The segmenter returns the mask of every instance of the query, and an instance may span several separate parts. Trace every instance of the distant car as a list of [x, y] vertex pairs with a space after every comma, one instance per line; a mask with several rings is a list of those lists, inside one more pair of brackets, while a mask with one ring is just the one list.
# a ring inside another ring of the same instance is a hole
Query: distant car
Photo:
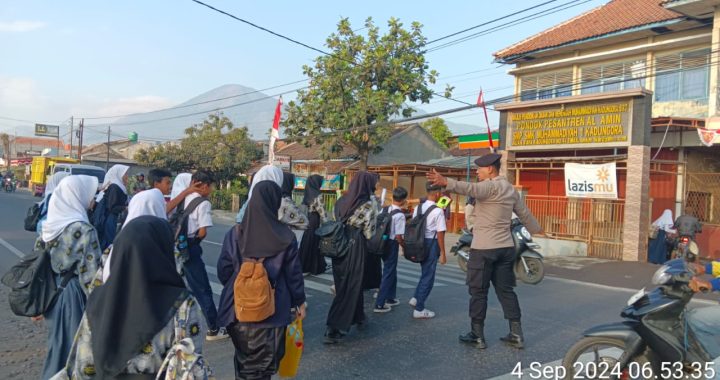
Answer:
[[53, 174], [60, 172], [66, 172], [71, 174], [69, 175], [85, 175], [97, 177], [100, 185], [104, 180], [106, 172], [104, 169], [99, 167], [90, 165], [74, 164], [69, 164], [62, 163], [56, 164], [53, 168]]

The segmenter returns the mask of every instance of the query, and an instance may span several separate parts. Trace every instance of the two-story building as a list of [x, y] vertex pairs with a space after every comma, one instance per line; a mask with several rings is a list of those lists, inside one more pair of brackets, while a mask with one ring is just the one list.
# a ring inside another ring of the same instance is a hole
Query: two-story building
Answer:
[[[628, 260], [645, 260], [648, 223], [669, 208], [675, 217], [683, 213], [697, 216], [706, 226], [698, 239], [703, 256], [720, 257], [720, 154], [720, 124], [719, 64], [720, 60], [720, 0], [613, 0], [605, 4], [494, 53], [497, 62], [515, 66], [508, 71], [515, 79], [515, 101], [495, 107], [501, 112], [500, 126], [507, 174], [527, 195], [528, 204], [541, 219], [546, 231], [558, 238], [583, 242], [588, 255]], [[567, 180], [564, 170], [567, 163], [591, 164], [614, 163], [617, 191], [616, 199], [573, 198], [566, 195]]]

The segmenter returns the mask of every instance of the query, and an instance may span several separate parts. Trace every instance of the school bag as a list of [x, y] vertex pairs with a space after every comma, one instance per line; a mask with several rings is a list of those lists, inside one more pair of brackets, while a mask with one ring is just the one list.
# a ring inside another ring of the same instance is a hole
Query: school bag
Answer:
[[39, 202], [41, 203], [36, 203], [31, 206], [28, 210], [26, 216], [24, 220], [24, 229], [27, 231], [36, 232], [38, 223], [42, 216], [42, 208], [43, 202]]
[[406, 225], [404, 237], [404, 247], [403, 252], [406, 259], [412, 262], [421, 263], [427, 259], [428, 254], [428, 250], [425, 244], [425, 240], [426, 220], [431, 211], [438, 207], [434, 205], [430, 206], [423, 214], [422, 208], [422, 204], [418, 205], [417, 213]]
[[189, 247], [187, 242], [188, 228], [188, 220], [190, 215], [203, 201], [209, 201], [209, 199], [205, 197], [197, 197], [190, 202], [186, 209], [184, 206], [184, 201], [178, 205], [174, 214], [170, 217], [169, 222], [171, 225], [174, 232], [176, 246], [182, 258], [187, 258], [189, 254]]
[[342, 258], [348, 253], [353, 241], [349, 237], [345, 227], [345, 220], [335, 221], [334, 219], [323, 223], [316, 229], [315, 234], [320, 237], [319, 246], [319, 250], [324, 256], [332, 258]]
[[234, 302], [236, 318], [240, 322], [259, 322], [264, 320], [271, 316], [275, 313], [275, 293], [268, 277], [267, 272], [263, 264], [264, 258], [257, 259], [245, 258], [241, 257], [242, 261], [240, 269], [234, 283]]
[[389, 236], [392, 224], [392, 220], [394, 215], [403, 211], [396, 209], [389, 213], [389, 207], [384, 207], [377, 217], [375, 233], [367, 242], [367, 249], [370, 254], [383, 255], [388, 241], [394, 238]]
[[4, 275], [0, 281], [11, 289], [9, 296], [9, 303], [12, 311], [16, 316], [31, 317], [40, 316], [51, 308], [59, 295], [73, 276], [76, 264], [63, 274], [60, 286], [55, 283], [55, 273], [52, 269], [49, 249], [45, 249], [26, 257], [16, 264]]

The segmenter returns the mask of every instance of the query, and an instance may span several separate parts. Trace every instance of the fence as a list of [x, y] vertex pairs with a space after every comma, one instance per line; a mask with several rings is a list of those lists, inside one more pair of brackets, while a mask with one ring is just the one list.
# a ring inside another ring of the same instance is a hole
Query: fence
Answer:
[[[335, 192], [330, 193], [328, 192], [324, 192], [320, 194], [323, 198], [325, 210], [331, 215], [333, 213], [336, 200], [337, 200], [337, 196]], [[299, 191], [295, 190], [297, 191], [293, 191], [293, 199], [298, 206], [301, 203], [304, 196], [304, 191]]]
[[687, 177], [688, 181], [684, 209], [684, 213], [695, 216], [702, 222], [706, 224], [720, 225], [720, 203], [717, 198], [720, 198], [720, 173], [695, 173], [689, 172]]
[[545, 232], [557, 239], [587, 242], [588, 256], [620, 260], [622, 256], [623, 241], [622, 236], [624, 208], [624, 200], [608, 200], [571, 198], [555, 196], [526, 196], [526, 202], [532, 213], [537, 218]]

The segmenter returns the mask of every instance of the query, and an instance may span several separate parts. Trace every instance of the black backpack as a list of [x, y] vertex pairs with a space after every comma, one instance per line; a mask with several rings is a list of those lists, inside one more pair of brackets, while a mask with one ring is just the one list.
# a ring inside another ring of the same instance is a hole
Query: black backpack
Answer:
[[431, 211], [438, 207], [434, 205], [430, 206], [423, 214], [422, 208], [422, 204], [419, 203], [416, 216], [411, 219], [406, 225], [404, 237], [404, 247], [403, 252], [406, 259], [412, 262], [421, 263], [426, 260], [428, 253], [428, 248], [425, 244], [425, 240], [426, 220]]
[[41, 214], [43, 202], [33, 204], [28, 210], [24, 222], [24, 230], [33, 232], [37, 231], [37, 226], [39, 221], [43, 215]]
[[376, 228], [375, 233], [367, 242], [367, 248], [369, 253], [379, 255], [384, 255], [388, 240], [395, 238], [389, 236], [392, 223], [393, 215], [403, 212], [398, 209], [388, 212], [390, 207], [385, 207], [380, 214], [378, 214], [376, 221]]
[[323, 223], [315, 230], [315, 234], [320, 237], [319, 246], [320, 253], [331, 258], [342, 258], [347, 254], [354, 241], [349, 238], [344, 224], [345, 220], [337, 221], [331, 220]]
[[58, 287], [55, 281], [55, 273], [52, 269], [49, 249], [44, 249], [37, 253], [24, 258], [10, 269], [2, 278], [1, 282], [10, 288], [9, 301], [12, 311], [16, 316], [31, 317], [40, 316], [49, 310], [74, 274], [76, 264], [63, 274], [61, 285]]
[[209, 201], [207, 197], [197, 197], [190, 202], [186, 209], [184, 206], [184, 201], [178, 205], [174, 214], [170, 217], [169, 222], [171, 225], [174, 232], [175, 241], [179, 252], [186, 257], [189, 252], [189, 248], [187, 243], [188, 227], [188, 220], [190, 215], [202, 202]]

